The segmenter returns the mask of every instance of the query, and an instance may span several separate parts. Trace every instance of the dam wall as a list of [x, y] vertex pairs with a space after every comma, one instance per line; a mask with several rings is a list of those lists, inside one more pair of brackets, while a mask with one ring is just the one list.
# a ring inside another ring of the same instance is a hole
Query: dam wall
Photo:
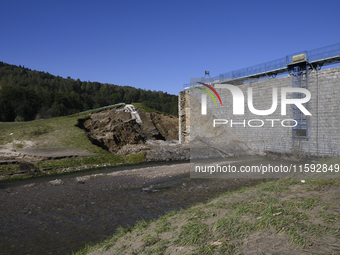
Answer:
[[[207, 109], [207, 114], [202, 116], [201, 109], [202, 94], [206, 92], [193, 87], [187, 88], [179, 93], [179, 137], [180, 143], [189, 143], [198, 137], [203, 136], [217, 147], [230, 151], [235, 142], [246, 145], [251, 152], [261, 154], [267, 151], [289, 152], [293, 153], [297, 150], [314, 154], [338, 156], [340, 149], [340, 66], [321, 70], [309, 69], [309, 80], [308, 84], [311, 97], [308, 110], [311, 114], [309, 118], [309, 139], [293, 139], [291, 122], [286, 119], [293, 119], [292, 106], [288, 104], [286, 108], [286, 115], [282, 115], [281, 108], [281, 88], [292, 87], [292, 75], [278, 78], [269, 78], [265, 80], [236, 86], [243, 91], [244, 98], [244, 115], [233, 115], [233, 96], [229, 89], [214, 88], [220, 96], [224, 105], [215, 104], [212, 98], [208, 96], [206, 101]], [[262, 116], [253, 114], [248, 108], [248, 90], [251, 86], [253, 93], [253, 105], [256, 110], [266, 110], [271, 108], [273, 101], [273, 87], [277, 88], [278, 102], [276, 110], [272, 114]], [[229, 123], [213, 126], [213, 119], [223, 119]], [[220, 128], [218, 135], [213, 129]], [[227, 141], [234, 141], [226, 147]], [[287, 94], [287, 99], [292, 95]]]

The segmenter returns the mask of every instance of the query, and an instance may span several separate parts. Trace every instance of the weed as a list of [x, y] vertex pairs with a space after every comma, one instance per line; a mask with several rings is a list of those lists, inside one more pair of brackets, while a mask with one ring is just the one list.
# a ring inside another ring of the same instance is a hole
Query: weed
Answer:
[[34, 136], [39, 136], [47, 133], [51, 131], [52, 131], [51, 127], [47, 126], [43, 127], [44, 128], [40, 127], [37, 127], [37, 129], [30, 132], [31, 135]]
[[215, 230], [222, 234], [224, 236], [229, 238], [233, 238], [237, 239], [242, 238], [248, 235], [251, 231], [255, 230], [255, 225], [248, 221], [241, 221], [236, 217], [228, 216], [218, 220], [215, 224], [213, 228]]
[[173, 210], [167, 213], [158, 219], [161, 220], [165, 220], [176, 215], [181, 214], [186, 210], [181, 209], [183, 210], [175, 211], [177, 210]]
[[326, 212], [330, 209], [334, 209], [334, 207], [330, 207], [332, 206], [325, 204], [327, 205], [322, 206], [317, 214], [318, 217], [322, 218], [324, 222], [329, 223], [335, 222], [340, 220], [340, 216], [337, 214], [332, 213], [328, 213]]
[[220, 202], [216, 203], [211, 203], [206, 205], [206, 207], [209, 207], [213, 209], [224, 209], [228, 207], [227, 203], [223, 202]]
[[200, 209], [196, 207], [194, 208], [192, 208], [189, 212], [187, 216], [188, 220], [197, 219], [205, 219], [210, 217], [212, 215], [207, 212], [205, 212]]
[[115, 235], [114, 235], [110, 238], [105, 240], [105, 241], [100, 244], [102, 250], [105, 251], [107, 250], [121, 237], [132, 231], [133, 228], [129, 226], [125, 228], [124, 228], [120, 226], [120, 227], [117, 228]]
[[295, 224], [290, 227], [285, 229], [284, 231], [288, 236], [288, 237], [292, 244], [295, 244], [304, 247], [307, 241], [307, 237], [303, 235], [302, 236], [299, 232], [305, 228], [306, 228], [306, 225], [299, 223], [301, 224]]
[[340, 186], [340, 180], [338, 179], [312, 179], [308, 181], [308, 187], [305, 189], [308, 191], [312, 190], [313, 191], [319, 191], [325, 188], [332, 186]]
[[223, 254], [227, 255], [242, 254], [242, 253], [238, 251], [238, 244], [231, 244], [226, 241], [224, 241], [221, 246], [217, 250], [218, 254], [225, 255]]
[[156, 245], [152, 246], [148, 249], [144, 251], [145, 254], [150, 255], [163, 255], [167, 247], [167, 245], [169, 242], [165, 240], [163, 240], [158, 242], [157, 241]]
[[302, 202], [300, 205], [301, 210], [302, 209], [306, 209], [311, 210], [313, 209], [315, 204], [320, 201], [320, 197], [302, 197], [299, 199], [303, 201]]
[[182, 226], [181, 231], [176, 241], [174, 242], [180, 245], [188, 245], [199, 244], [203, 244], [207, 238], [208, 230], [208, 226], [205, 224], [199, 221], [195, 220], [195, 221], [190, 222]]
[[136, 233], [140, 234], [140, 233], [144, 231], [146, 227], [151, 223], [149, 222], [148, 222], [143, 219], [141, 220], [139, 220], [134, 227], [133, 230], [137, 232]]
[[206, 255], [210, 254], [214, 254], [217, 248], [217, 246], [207, 244], [203, 243], [205, 244], [200, 245], [198, 249], [193, 253], [196, 255], [201, 255], [205, 254]]
[[0, 175], [2, 175], [6, 174], [11, 176], [12, 175], [20, 170], [20, 165], [18, 164], [14, 165], [0, 165]]
[[160, 242], [160, 238], [153, 236], [148, 235], [144, 237], [143, 237], [142, 241], [144, 242], [144, 246], [150, 246], [156, 244], [159, 240]]
[[155, 231], [157, 233], [161, 233], [166, 232], [170, 230], [171, 223], [167, 221], [161, 221], [157, 223]]
[[278, 193], [285, 191], [289, 189], [289, 187], [283, 183], [277, 182], [269, 182], [265, 184], [268, 184], [264, 186], [261, 190], [262, 191], [264, 191]]
[[117, 248], [117, 251], [121, 252], [125, 250], [127, 247], [127, 245], [123, 245], [125, 244], [121, 245], [121, 246]]
[[78, 158], [68, 158], [57, 160], [48, 160], [35, 163], [35, 167], [46, 169], [62, 167], [70, 167], [86, 165], [105, 164], [110, 164], [113, 166], [119, 163], [123, 165], [130, 164], [136, 164], [141, 163], [145, 161], [145, 156], [142, 152], [138, 154], [135, 154], [127, 156], [123, 156], [111, 154], [98, 155]]
[[224, 240], [220, 246], [211, 245], [207, 244], [200, 245], [198, 249], [193, 253], [197, 255], [206, 254], [215, 254], [226, 255], [243, 254], [238, 251], [238, 244], [231, 244]]
[[24, 144], [20, 142], [21, 143], [16, 143], [15, 146], [17, 149], [22, 149], [24, 146]]

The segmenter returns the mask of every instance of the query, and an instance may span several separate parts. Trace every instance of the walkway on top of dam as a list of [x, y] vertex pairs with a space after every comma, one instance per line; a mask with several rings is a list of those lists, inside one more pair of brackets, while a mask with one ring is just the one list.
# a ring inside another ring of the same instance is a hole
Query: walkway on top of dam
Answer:
[[190, 83], [184, 84], [183, 87], [186, 88], [191, 87], [189, 86], [199, 85], [199, 82], [210, 83], [228, 83], [236, 85], [242, 84], [246, 81], [256, 81], [261, 78], [273, 78], [281, 74], [288, 74], [290, 69], [289, 68], [293, 61], [293, 57], [299, 55], [304, 54], [305, 58], [304, 61], [312, 67], [310, 68], [319, 69], [323, 66], [333, 64], [340, 63], [340, 43], [308, 51], [303, 51], [293, 54], [288, 55], [285, 57], [271, 61], [256, 65], [245, 68], [239, 69], [234, 71], [223, 73], [218, 76], [214, 77], [206, 77], [194, 79], [191, 79]]

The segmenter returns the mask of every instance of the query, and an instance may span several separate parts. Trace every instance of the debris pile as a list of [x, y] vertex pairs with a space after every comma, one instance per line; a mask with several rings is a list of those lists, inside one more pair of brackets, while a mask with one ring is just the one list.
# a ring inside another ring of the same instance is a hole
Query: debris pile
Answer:
[[133, 106], [129, 108], [128, 106], [103, 111], [96, 113], [92, 113], [89, 119], [83, 120], [79, 120], [78, 126], [86, 130], [88, 136], [92, 143], [116, 154], [128, 154], [137, 152], [141, 150], [150, 150], [152, 148], [160, 146], [160, 142], [156, 140], [161, 140], [166, 141], [178, 139], [178, 118], [176, 117], [154, 112], [146, 112], [142, 110], [137, 111]]

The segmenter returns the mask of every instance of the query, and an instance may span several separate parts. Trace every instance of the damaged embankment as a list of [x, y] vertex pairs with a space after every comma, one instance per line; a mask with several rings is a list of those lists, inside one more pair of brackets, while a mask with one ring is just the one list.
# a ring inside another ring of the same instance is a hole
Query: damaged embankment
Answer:
[[[188, 149], [179, 148], [175, 142], [153, 140], [160, 137], [166, 140], [178, 136], [178, 117], [140, 111], [142, 119], [149, 116], [143, 127], [137, 127], [135, 120], [127, 119], [130, 115], [122, 111], [115, 111], [117, 107], [107, 109], [50, 119], [11, 123], [0, 123], [0, 176], [1, 180], [24, 178], [42, 175], [81, 170], [91, 168], [112, 166], [126, 164], [137, 164], [147, 161], [159, 161], [166, 160], [163, 156], [172, 154], [167, 152], [167, 143], [175, 151], [180, 151], [176, 155], [189, 155]], [[88, 133], [78, 127], [84, 127], [87, 120]], [[187, 158], [173, 157], [167, 160], [183, 160]], [[110, 144], [109, 136], [116, 139]], [[154, 151], [148, 156], [146, 151]]]
[[189, 159], [189, 149], [185, 146], [179, 145], [176, 139], [178, 138], [178, 118], [176, 117], [154, 112], [148, 112], [141, 110], [137, 111], [142, 121], [141, 123], [137, 123], [136, 119], [131, 118], [130, 113], [120, 109], [116, 109], [112, 111], [105, 111], [93, 114], [87, 118], [79, 121], [79, 127], [85, 130], [92, 143], [114, 154], [121, 155], [126, 155], [135, 153], [144, 152], [146, 156], [146, 161], [162, 161], [185, 160]]

